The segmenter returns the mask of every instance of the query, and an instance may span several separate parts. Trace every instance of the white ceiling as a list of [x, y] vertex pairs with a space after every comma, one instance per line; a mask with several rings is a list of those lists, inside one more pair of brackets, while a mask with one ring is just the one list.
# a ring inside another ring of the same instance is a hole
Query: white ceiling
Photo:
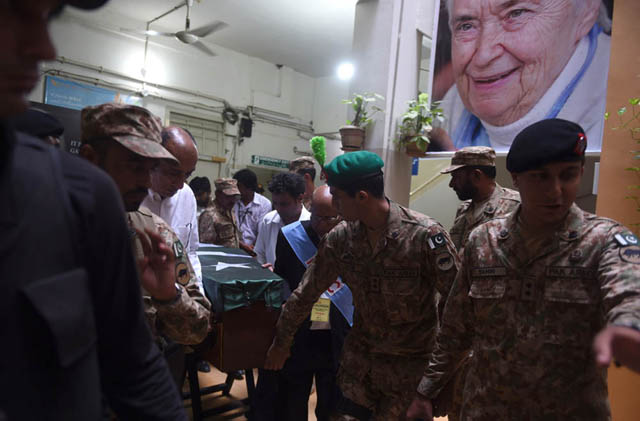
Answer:
[[[313, 77], [334, 75], [338, 63], [350, 59], [356, 0], [196, 0], [191, 11], [191, 28], [196, 28], [217, 19], [228, 23], [229, 27], [202, 39], [213, 51], [217, 45], [276, 64], [281, 64]], [[86, 17], [116, 27], [120, 22], [113, 22], [115, 16], [126, 16], [127, 25], [134, 21], [139, 22], [139, 27], [130, 29], [145, 29], [145, 23], [180, 4], [181, 0], [111, 0], [107, 5]], [[150, 25], [153, 30], [172, 32], [184, 29], [186, 13], [186, 6]], [[223, 58], [215, 56], [214, 60]]]

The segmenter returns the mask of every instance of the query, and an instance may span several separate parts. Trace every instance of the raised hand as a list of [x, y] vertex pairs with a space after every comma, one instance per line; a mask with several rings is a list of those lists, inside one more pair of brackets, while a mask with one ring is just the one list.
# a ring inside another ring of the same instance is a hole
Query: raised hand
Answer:
[[149, 229], [145, 229], [144, 233], [136, 229], [139, 238], [143, 249], [144, 257], [137, 262], [138, 264], [142, 287], [155, 299], [161, 301], [170, 301], [176, 297], [177, 291], [175, 286], [176, 280], [176, 268], [175, 257], [173, 251], [164, 241], [163, 237], [159, 234]]

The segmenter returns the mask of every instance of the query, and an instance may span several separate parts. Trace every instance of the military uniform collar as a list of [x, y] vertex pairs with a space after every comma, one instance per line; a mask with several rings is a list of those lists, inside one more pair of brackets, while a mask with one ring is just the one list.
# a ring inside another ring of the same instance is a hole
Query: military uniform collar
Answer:
[[[389, 204], [389, 216], [388, 214], [386, 225], [383, 232], [383, 236], [389, 238], [394, 239], [398, 238], [400, 228], [405, 215], [400, 206], [387, 198], [386, 199]], [[356, 235], [363, 239], [367, 238], [366, 228], [365, 224], [360, 221], [356, 221], [355, 224]]]
[[559, 236], [566, 241], [573, 241], [579, 238], [582, 234], [582, 228], [584, 220], [584, 212], [574, 203], [571, 207], [567, 216], [562, 230], [559, 232]]

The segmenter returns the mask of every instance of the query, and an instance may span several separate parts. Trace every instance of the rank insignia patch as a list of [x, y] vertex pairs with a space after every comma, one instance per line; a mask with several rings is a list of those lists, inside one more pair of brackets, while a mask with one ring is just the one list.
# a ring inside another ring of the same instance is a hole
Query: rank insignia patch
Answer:
[[185, 262], [180, 262], [176, 264], [176, 266], [175, 273], [177, 282], [182, 285], [185, 286], [187, 285], [190, 279], [190, 275], [189, 272], [188, 267]]
[[448, 253], [443, 253], [439, 254], [436, 258], [436, 264], [438, 268], [442, 271], [447, 271], [453, 267], [454, 265], [454, 260], [450, 253], [446, 252]]
[[640, 246], [632, 245], [634, 246], [629, 246], [621, 248], [619, 252], [620, 254], [620, 258], [625, 261], [631, 263], [636, 264], [640, 263]]
[[428, 238], [428, 242], [429, 246], [431, 249], [435, 249], [444, 245], [445, 245], [445, 239], [444, 234], [440, 233], [435, 235]]

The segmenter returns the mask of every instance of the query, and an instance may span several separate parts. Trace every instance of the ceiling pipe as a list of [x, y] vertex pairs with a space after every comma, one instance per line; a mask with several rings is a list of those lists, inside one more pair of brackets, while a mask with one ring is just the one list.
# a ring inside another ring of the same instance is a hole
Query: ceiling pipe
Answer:
[[[313, 126], [310, 124], [305, 124], [294, 121], [292, 116], [282, 113], [262, 108], [253, 107], [253, 120], [258, 121], [305, 132], [313, 134]], [[102, 67], [84, 63], [63, 57], [59, 57], [55, 60], [62, 64], [66, 64], [107, 75], [120, 78], [130, 82], [145, 83], [144, 80]], [[201, 98], [220, 103], [224, 107], [225, 99], [205, 94], [195, 91], [166, 85], [149, 83], [155, 88]], [[107, 85], [98, 79], [89, 76], [76, 74], [56, 69], [49, 69], [44, 73], [53, 74], [57, 74], [62, 76], [84, 81], [98, 85], [98, 84]], [[153, 94], [147, 96], [163, 100], [216, 112], [221, 112], [222, 108], [183, 101], [175, 100]], [[120, 89], [139, 94], [134, 88], [119, 88]], [[242, 110], [236, 107], [237, 112]]]

